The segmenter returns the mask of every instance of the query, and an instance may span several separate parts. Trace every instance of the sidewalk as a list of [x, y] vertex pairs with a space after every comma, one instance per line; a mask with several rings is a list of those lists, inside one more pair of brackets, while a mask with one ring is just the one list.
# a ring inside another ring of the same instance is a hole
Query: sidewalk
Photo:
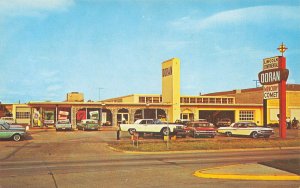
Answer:
[[[219, 167], [204, 169], [199, 170], [194, 173], [195, 176], [202, 178], [226, 179], [247, 180], [262, 180], [285, 181], [300, 181], [300, 176], [294, 173], [292, 173], [282, 170], [274, 168], [260, 164], [254, 163], [249, 163], [247, 164], [243, 164], [231, 165]], [[297, 169], [297, 164], [295, 164], [295, 165]]]

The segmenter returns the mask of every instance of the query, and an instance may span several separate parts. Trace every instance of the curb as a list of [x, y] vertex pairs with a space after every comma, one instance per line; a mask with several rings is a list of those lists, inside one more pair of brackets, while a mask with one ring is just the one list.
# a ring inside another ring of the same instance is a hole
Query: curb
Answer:
[[218, 153], [236, 151], [261, 151], [278, 150], [290, 150], [296, 149], [300, 150], [300, 147], [282, 147], [264, 148], [255, 148], [237, 149], [230, 149], [212, 150], [195, 150], [177, 151], [162, 151], [154, 152], [130, 151], [126, 151], [117, 149], [113, 147], [109, 146], [109, 148], [119, 152], [121, 152], [129, 154], [150, 154], [148, 155], [155, 154], [164, 154], [181, 153], [209, 153]]
[[[250, 180], [269, 181], [298, 181], [300, 180], [300, 176], [296, 175], [260, 175], [258, 174], [254, 175], [236, 174], [224, 174], [210, 173], [206, 173], [205, 171], [217, 169], [221, 169], [223, 167], [216, 167], [214, 168], [209, 168], [196, 171], [193, 175], [200, 178], [220, 179], [225, 179], [244, 180]], [[230, 166], [237, 166], [238, 164], [234, 165], [227, 165]]]

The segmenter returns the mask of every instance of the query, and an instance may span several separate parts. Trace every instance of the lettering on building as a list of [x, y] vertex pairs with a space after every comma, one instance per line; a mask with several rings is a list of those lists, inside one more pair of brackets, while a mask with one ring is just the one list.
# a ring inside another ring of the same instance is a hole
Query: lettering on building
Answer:
[[169, 67], [162, 69], [162, 77], [164, 77], [172, 75], [172, 67]]

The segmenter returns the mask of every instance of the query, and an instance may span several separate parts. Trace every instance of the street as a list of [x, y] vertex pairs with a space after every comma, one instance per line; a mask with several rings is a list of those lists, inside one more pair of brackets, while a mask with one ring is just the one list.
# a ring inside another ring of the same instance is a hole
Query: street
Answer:
[[233, 180], [205, 179], [192, 176], [195, 171], [201, 169], [227, 165], [268, 161], [276, 159], [286, 159], [299, 158], [300, 151], [295, 149], [275, 150], [264, 150], [205, 152], [180, 153], [178, 152], [151, 154], [125, 153], [112, 150], [107, 146], [107, 142], [112, 141], [115, 137], [115, 132], [109, 131], [96, 131], [86, 132], [80, 131], [74, 132], [57, 132], [50, 130], [35, 131], [31, 132], [31, 139], [19, 142], [15, 142], [6, 140], [0, 142], [0, 188], [11, 187], [163, 187], [275, 187], [299, 187], [299, 181], [251, 181]]

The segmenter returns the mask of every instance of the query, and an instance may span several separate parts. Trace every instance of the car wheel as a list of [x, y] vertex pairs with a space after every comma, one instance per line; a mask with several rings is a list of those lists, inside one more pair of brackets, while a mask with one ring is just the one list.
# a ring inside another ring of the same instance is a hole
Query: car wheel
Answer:
[[129, 129], [128, 131], [130, 135], [133, 135], [136, 131], [136, 129]]
[[20, 141], [21, 140], [21, 136], [19, 134], [15, 134], [14, 136], [13, 134], [13, 140], [16, 141]]
[[162, 136], [166, 136], [170, 135], [170, 129], [168, 128], [163, 128], [161, 132], [162, 132]]
[[258, 138], [258, 133], [256, 132], [252, 132], [251, 135], [252, 138]]
[[226, 132], [226, 136], [231, 137], [232, 135], [232, 133], [230, 132]]

